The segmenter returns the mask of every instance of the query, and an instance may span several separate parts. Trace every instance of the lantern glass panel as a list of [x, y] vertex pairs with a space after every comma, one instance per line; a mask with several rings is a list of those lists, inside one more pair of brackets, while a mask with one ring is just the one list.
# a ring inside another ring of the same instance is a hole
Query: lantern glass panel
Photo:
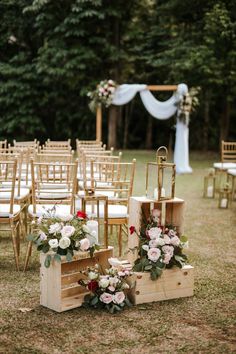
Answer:
[[158, 200], [158, 167], [157, 163], [153, 162], [154, 163], [149, 162], [151, 163], [147, 163], [146, 180], [146, 194], [147, 198]]
[[166, 166], [160, 168], [160, 173], [161, 176], [160, 181], [160, 188], [161, 198], [166, 198], [171, 199], [172, 197], [172, 178], [173, 170], [172, 166]]

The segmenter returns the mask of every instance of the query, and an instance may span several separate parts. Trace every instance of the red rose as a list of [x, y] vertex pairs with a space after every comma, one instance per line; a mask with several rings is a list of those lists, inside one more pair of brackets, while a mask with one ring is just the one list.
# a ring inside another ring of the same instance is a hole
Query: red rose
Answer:
[[87, 214], [85, 212], [79, 211], [77, 213], [77, 217], [82, 219], [86, 219], [87, 218]]
[[134, 226], [130, 226], [129, 231], [130, 229], [130, 233], [131, 235], [136, 231]]
[[96, 290], [98, 287], [98, 282], [95, 280], [91, 280], [88, 285], [88, 289], [92, 292], [96, 291]]

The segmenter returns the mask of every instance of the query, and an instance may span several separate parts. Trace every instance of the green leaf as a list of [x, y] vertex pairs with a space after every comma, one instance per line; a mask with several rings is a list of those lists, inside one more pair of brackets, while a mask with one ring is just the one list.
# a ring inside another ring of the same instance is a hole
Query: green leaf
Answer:
[[95, 306], [99, 301], [99, 300], [97, 296], [95, 296], [90, 300], [90, 304], [93, 306]]
[[180, 241], [183, 243], [186, 243], [188, 240], [187, 236], [183, 235], [180, 237]]
[[60, 263], [61, 261], [61, 256], [60, 255], [56, 253], [54, 256], [54, 260]]
[[148, 271], [152, 269], [152, 265], [148, 265], [143, 268], [145, 269], [143, 270]]
[[46, 268], [49, 268], [51, 263], [51, 255], [47, 255], [45, 259], [45, 260], [44, 264]]
[[67, 262], [71, 262], [73, 259], [72, 254], [68, 251], [66, 255], [66, 258]]
[[35, 241], [38, 237], [38, 236], [33, 234], [29, 234], [28, 236], [27, 234], [27, 240], [30, 241]]

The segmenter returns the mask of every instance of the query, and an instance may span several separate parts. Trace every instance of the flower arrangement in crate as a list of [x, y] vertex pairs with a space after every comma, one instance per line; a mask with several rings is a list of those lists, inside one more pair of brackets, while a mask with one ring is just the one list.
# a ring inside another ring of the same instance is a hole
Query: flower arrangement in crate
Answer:
[[99, 265], [92, 268], [88, 268], [87, 270], [82, 272], [86, 277], [88, 279], [83, 279], [79, 280], [79, 284], [87, 288], [91, 293], [85, 297], [85, 306], [89, 306], [95, 308], [101, 309], [105, 309], [111, 313], [115, 313], [121, 311], [127, 306], [132, 306], [127, 296], [126, 292], [130, 287], [127, 282], [127, 278], [134, 274], [130, 270], [123, 267], [118, 259], [112, 258], [107, 259], [112, 266], [112, 267], [103, 272]]
[[79, 210], [76, 215], [55, 216], [55, 207], [49, 210], [46, 210], [45, 214], [38, 219], [37, 222], [33, 221], [34, 227], [34, 233], [28, 236], [28, 240], [33, 242], [37, 245], [37, 250], [47, 254], [44, 265], [48, 268], [50, 266], [52, 259], [61, 262], [61, 256], [65, 256], [67, 261], [72, 261], [74, 253], [74, 251], [89, 251], [92, 258], [94, 251], [99, 249], [99, 245], [97, 243], [97, 236], [94, 231], [91, 231], [87, 224], [88, 219], [86, 214]]
[[104, 105], [105, 107], [109, 107], [112, 103], [112, 102], [114, 95], [115, 90], [117, 86], [117, 85], [114, 81], [109, 79], [110, 80], [106, 80], [102, 81], [97, 85], [96, 90], [92, 91], [93, 92], [88, 92], [87, 96], [92, 100], [89, 104], [89, 106], [92, 112], [96, 112], [96, 107], [100, 104]]
[[176, 265], [181, 268], [187, 263], [187, 257], [182, 250], [188, 246], [188, 241], [186, 236], [179, 237], [176, 229], [170, 226], [164, 227], [160, 225], [160, 211], [157, 209], [153, 209], [149, 218], [145, 224], [141, 228], [140, 233], [137, 232], [134, 226], [130, 226], [130, 234], [136, 233], [139, 239], [138, 255], [139, 255], [133, 266], [133, 270], [137, 272], [150, 272], [151, 279], [155, 280], [160, 276], [165, 268], [169, 269]]

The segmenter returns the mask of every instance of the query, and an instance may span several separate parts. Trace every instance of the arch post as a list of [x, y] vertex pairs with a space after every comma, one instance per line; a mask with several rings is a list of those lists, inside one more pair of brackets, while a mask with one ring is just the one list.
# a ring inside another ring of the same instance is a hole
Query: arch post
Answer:
[[101, 140], [102, 142], [102, 108], [101, 104], [98, 104], [96, 112], [96, 140], [100, 142]]

